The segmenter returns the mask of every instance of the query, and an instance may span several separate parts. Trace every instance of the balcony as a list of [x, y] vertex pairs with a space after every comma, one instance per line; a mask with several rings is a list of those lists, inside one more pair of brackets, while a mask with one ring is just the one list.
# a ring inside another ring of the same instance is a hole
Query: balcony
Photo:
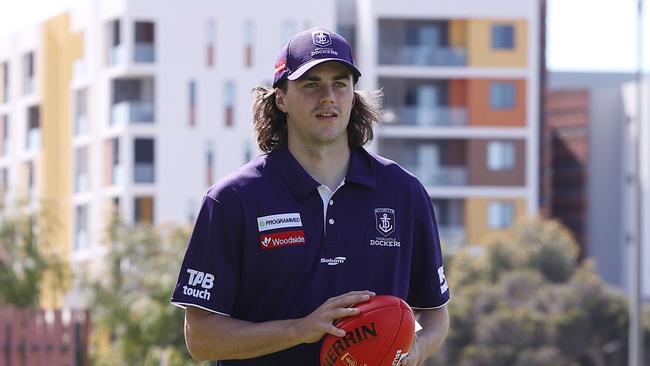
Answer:
[[114, 65], [122, 65], [126, 64], [127, 58], [126, 52], [126, 48], [123, 44], [119, 44], [112, 47], [109, 52], [109, 65], [113, 66]]
[[139, 183], [154, 183], [154, 163], [134, 163], [134, 182]]
[[120, 124], [139, 123], [154, 123], [154, 110], [155, 110], [153, 102], [129, 101], [125, 101], [113, 105], [111, 109], [111, 124], [116, 125]]
[[434, 66], [463, 66], [467, 65], [467, 51], [465, 48], [453, 47], [434, 47], [422, 45], [420, 46], [380, 46], [379, 57], [380, 64], [387, 65], [411, 65]]
[[462, 226], [439, 226], [438, 228], [439, 236], [441, 241], [445, 246], [449, 252], [453, 252], [457, 250], [466, 243], [466, 237], [465, 228]]
[[418, 177], [424, 186], [449, 186], [466, 185], [468, 173], [466, 167], [439, 166], [419, 165], [410, 165], [412, 166], [404, 165], [405, 168]]
[[458, 107], [430, 106], [405, 106], [396, 108], [386, 108], [386, 122], [397, 125], [437, 126], [463, 126], [467, 125], [468, 115], [466, 108]]
[[153, 43], [136, 43], [134, 50], [134, 61], [140, 63], [151, 63], [155, 62], [155, 51]]

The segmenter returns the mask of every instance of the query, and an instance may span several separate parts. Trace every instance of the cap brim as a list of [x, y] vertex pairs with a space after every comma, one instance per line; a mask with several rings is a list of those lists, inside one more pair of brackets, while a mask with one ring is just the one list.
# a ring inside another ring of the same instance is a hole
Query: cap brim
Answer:
[[291, 74], [287, 76], [287, 79], [293, 81], [298, 79], [304, 75], [308, 71], [312, 68], [322, 63], [330, 61], [336, 61], [342, 63], [348, 67], [352, 71], [355, 81], [361, 76], [360, 72], [355, 66], [350, 63], [338, 58], [325, 58], [321, 59], [317, 59], [306, 63], [301, 66]]

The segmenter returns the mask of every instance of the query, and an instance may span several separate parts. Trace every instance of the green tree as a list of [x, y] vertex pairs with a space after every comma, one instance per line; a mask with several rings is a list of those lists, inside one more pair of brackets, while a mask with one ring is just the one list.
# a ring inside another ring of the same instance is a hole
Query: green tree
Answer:
[[150, 226], [129, 227], [115, 222], [109, 232], [109, 249], [106, 261], [105, 274], [91, 284], [92, 299], [92, 315], [95, 327], [99, 329], [98, 334], [108, 336], [108, 345], [101, 346], [102, 340], [97, 341], [92, 356], [94, 365], [165, 365], [170, 366], [195, 365], [185, 347], [183, 332], [184, 322], [184, 312], [170, 304], [170, 298], [180, 266], [180, 262], [189, 237], [188, 228], [173, 227], [157, 229]]
[[0, 304], [11, 305], [22, 308], [29, 307], [39, 308], [44, 289], [44, 279], [48, 276], [49, 291], [61, 293], [65, 287], [68, 270], [60, 252], [47, 241], [48, 234], [56, 229], [56, 222], [46, 205], [42, 205], [41, 211], [29, 214], [18, 211], [12, 215], [5, 212], [0, 219]]
[[[597, 275], [591, 261], [578, 262], [578, 246], [566, 229], [554, 221], [532, 220], [518, 225], [507, 235], [480, 248], [467, 248], [450, 258], [446, 265], [452, 292], [452, 300], [449, 306], [451, 321], [450, 332], [443, 348], [430, 363], [468, 366], [491, 365], [578, 365], [582, 366], [621, 365], [626, 363], [628, 318], [627, 301], [623, 294], [605, 285]], [[646, 338], [650, 337], [650, 322], [646, 321]]]

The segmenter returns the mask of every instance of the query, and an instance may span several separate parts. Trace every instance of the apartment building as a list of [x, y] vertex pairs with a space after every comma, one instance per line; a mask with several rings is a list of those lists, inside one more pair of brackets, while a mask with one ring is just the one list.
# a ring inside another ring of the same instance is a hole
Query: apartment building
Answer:
[[[269, 83], [278, 51], [290, 36], [299, 31], [316, 25], [336, 29], [336, 2], [330, 1], [319, 4], [319, 12], [306, 12], [301, 2], [295, 0], [271, 3], [248, 0], [228, 4], [227, 10], [207, 0], [195, 2], [181, 12], [173, 2], [89, 0], [68, 12], [0, 41], [0, 186], [7, 209], [18, 206], [18, 200], [27, 200], [33, 208], [46, 203], [53, 207], [57, 218], [57, 229], [50, 239], [56, 245], [65, 248], [78, 279], [84, 274], [95, 271], [105, 252], [105, 228], [114, 214], [128, 224], [151, 223], [158, 225], [193, 222], [206, 189], [217, 179], [236, 169], [258, 153], [252, 132], [251, 106], [253, 86]], [[54, 298], [45, 301], [56, 305], [63, 300]], [[73, 296], [65, 301], [78, 302]]]
[[[231, 172], [258, 153], [252, 133], [250, 109], [253, 86], [270, 82], [276, 53], [293, 33], [316, 25], [337, 30], [351, 41], [362, 75], [359, 88], [384, 88], [384, 120], [370, 149], [397, 161], [422, 179], [435, 206], [443, 242], [450, 251], [463, 243], [478, 244], [538, 209], [540, 10], [539, 0], [497, 0], [487, 3], [477, 0], [441, 0], [434, 4], [423, 0], [409, 0], [408, 6], [394, 1], [334, 0], [318, 2], [317, 12], [296, 0], [267, 3], [249, 0], [219, 5], [206, 0], [195, 1], [180, 12], [174, 2], [89, 0], [68, 12], [0, 42], [0, 183], [8, 206], [25, 197], [35, 206], [47, 201], [54, 206], [61, 226], [52, 240], [67, 251], [78, 279], [93, 271], [104, 255], [105, 227], [114, 214], [128, 224], [193, 222], [204, 192], [215, 180]], [[79, 303], [74, 291], [65, 301]]]
[[384, 92], [385, 121], [378, 131], [375, 146], [378, 152], [398, 162], [418, 176], [428, 190], [435, 208], [442, 241], [450, 251], [462, 244], [479, 244], [512, 225], [519, 219], [539, 212], [538, 191], [540, 68], [541, 56], [540, 36], [542, 7], [540, 1], [440, 1], [434, 6], [428, 1], [409, 1], [407, 6], [399, 2], [361, 0], [357, 2], [357, 22], [358, 60], [364, 73], [362, 85], [369, 88], [382, 87]]

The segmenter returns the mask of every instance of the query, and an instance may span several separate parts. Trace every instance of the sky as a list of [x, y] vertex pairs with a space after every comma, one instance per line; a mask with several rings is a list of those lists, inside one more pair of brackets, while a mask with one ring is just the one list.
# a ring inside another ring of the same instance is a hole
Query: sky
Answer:
[[[636, 39], [636, 12], [638, 0], [548, 0], [547, 39], [547, 67], [553, 71], [635, 71], [637, 66]], [[32, 24], [36, 24], [49, 17], [60, 13], [81, 0], [0, 0], [0, 37], [10, 34]], [[645, 27], [644, 65], [646, 70], [650, 70], [650, 23]], [[645, 0], [644, 18], [646, 23], [650, 22], [650, 0]]]

